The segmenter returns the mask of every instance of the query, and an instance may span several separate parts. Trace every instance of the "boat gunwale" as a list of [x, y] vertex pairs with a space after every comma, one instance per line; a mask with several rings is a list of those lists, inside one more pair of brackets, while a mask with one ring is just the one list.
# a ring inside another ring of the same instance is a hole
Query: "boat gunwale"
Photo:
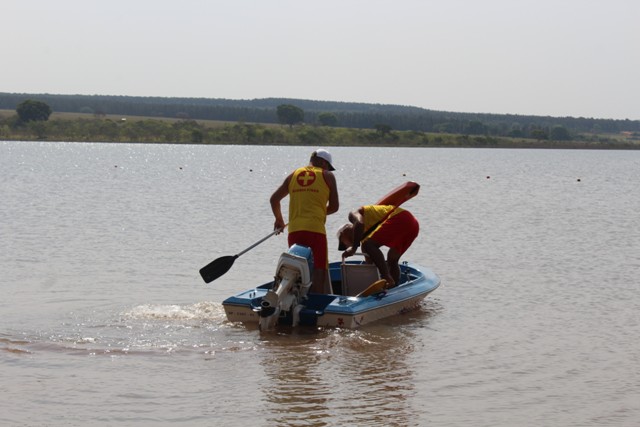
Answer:
[[[411, 280], [403, 283], [396, 287], [382, 292], [364, 297], [350, 296], [339, 294], [309, 294], [335, 297], [320, 311], [324, 314], [348, 316], [355, 316], [378, 310], [383, 310], [394, 305], [401, 305], [412, 300], [421, 300], [435, 290], [442, 284], [438, 275], [430, 269], [418, 266], [406, 261], [400, 265], [407, 276], [414, 276]], [[271, 281], [240, 292], [225, 299], [222, 304], [226, 308], [238, 307], [244, 309], [251, 310], [250, 301], [261, 296], [247, 297], [252, 293], [259, 293], [266, 292], [275, 282]], [[329, 270], [340, 270], [341, 261], [329, 263]], [[411, 292], [422, 281], [423, 290]], [[356, 261], [346, 261], [350, 263], [361, 264]], [[399, 294], [409, 292], [405, 297]]]

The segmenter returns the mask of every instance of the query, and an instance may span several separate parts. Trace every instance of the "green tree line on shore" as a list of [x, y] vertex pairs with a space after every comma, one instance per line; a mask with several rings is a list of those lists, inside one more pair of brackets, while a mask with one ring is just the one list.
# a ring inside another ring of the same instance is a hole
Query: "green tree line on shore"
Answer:
[[272, 124], [278, 123], [277, 108], [283, 105], [293, 105], [304, 111], [304, 123], [308, 125], [326, 125], [360, 129], [373, 129], [378, 125], [385, 125], [396, 131], [416, 131], [420, 132], [539, 139], [545, 132], [548, 136], [554, 128], [559, 130], [553, 139], [571, 140], [581, 133], [605, 133], [640, 132], [640, 121], [590, 118], [559, 117], [446, 112], [408, 106], [273, 98], [246, 100], [195, 98], [138, 97], [125, 96], [31, 94], [0, 93], [0, 109], [12, 110], [27, 98], [47, 103], [56, 112], [85, 113], [98, 115], [121, 115], [200, 120], [213, 120], [237, 122]]
[[[365, 129], [312, 125], [297, 122], [289, 123], [285, 120], [300, 120], [299, 112], [290, 116], [278, 117], [282, 125], [256, 124], [241, 122], [222, 123], [215, 126], [210, 126], [188, 118], [168, 120], [151, 118], [132, 120], [107, 118], [95, 115], [73, 118], [47, 120], [42, 118], [27, 120], [16, 114], [0, 118], [0, 140], [34, 140], [88, 142], [130, 142], [194, 144], [293, 145], [332, 146], [480, 147], [535, 148], [640, 148], [639, 144], [596, 136], [573, 140], [549, 139], [554, 133], [545, 131], [536, 138], [499, 137], [487, 135], [473, 135], [394, 130], [389, 125], [379, 124], [372, 129]], [[41, 102], [41, 107], [46, 110], [49, 106]]]

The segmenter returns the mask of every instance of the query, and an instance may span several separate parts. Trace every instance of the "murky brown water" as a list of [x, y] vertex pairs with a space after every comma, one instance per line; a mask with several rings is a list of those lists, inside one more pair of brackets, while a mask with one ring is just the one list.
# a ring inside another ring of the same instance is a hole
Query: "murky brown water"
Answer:
[[[328, 228], [335, 231], [345, 220], [349, 209], [376, 199], [401, 182], [412, 179], [422, 184], [420, 195], [406, 204], [421, 222], [421, 234], [405, 257], [438, 273], [444, 284], [415, 312], [357, 330], [284, 330], [265, 336], [256, 329], [227, 323], [220, 302], [234, 292], [268, 281], [286, 244], [284, 236], [273, 237], [238, 259], [227, 275], [205, 286], [197, 269], [218, 256], [235, 254], [270, 232], [273, 223], [267, 197], [291, 169], [306, 162], [311, 149], [303, 147], [228, 147], [0, 142], [0, 254], [3, 321], [0, 326], [0, 422], [4, 425], [116, 425], [441, 426], [484, 425], [636, 426], [640, 421], [639, 337], [640, 217], [640, 152], [518, 150], [333, 148], [342, 209], [328, 220]], [[330, 258], [338, 259], [334, 236], [330, 234]]]

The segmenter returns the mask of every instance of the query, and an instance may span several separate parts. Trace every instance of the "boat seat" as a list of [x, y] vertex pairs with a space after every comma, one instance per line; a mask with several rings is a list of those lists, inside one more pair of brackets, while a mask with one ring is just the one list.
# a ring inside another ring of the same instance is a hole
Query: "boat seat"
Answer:
[[343, 263], [341, 264], [342, 286], [343, 295], [348, 296], [355, 296], [357, 295], [366, 289], [373, 283], [380, 279], [379, 273], [377, 268], [374, 264], [362, 263]]

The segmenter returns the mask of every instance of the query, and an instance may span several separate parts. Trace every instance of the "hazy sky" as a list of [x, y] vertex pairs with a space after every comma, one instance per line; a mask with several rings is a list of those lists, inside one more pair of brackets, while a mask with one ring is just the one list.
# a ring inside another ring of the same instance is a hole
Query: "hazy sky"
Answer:
[[243, 99], [274, 97], [406, 105], [449, 111], [629, 119], [640, 120], [640, 0], [255, 0], [103, 0], [1, 0], [0, 23], [0, 92], [30, 93], [125, 95]]

